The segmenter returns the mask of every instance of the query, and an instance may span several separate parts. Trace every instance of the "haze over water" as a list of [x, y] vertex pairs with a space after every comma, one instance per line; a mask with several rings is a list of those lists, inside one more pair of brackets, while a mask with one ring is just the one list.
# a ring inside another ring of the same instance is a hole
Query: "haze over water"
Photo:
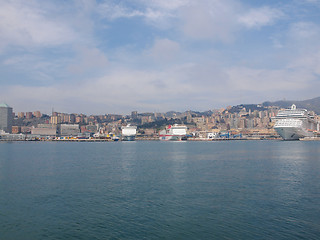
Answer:
[[247, 141], [201, 142], [148, 142], [89, 143], [26, 142], [12, 143], [0, 143], [0, 239], [318, 239], [320, 235], [320, 153], [319, 142]]

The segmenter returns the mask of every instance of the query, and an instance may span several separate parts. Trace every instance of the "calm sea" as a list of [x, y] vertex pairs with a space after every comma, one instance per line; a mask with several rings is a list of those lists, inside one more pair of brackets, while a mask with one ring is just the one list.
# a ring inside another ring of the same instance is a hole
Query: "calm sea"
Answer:
[[34, 240], [41, 239], [320, 239], [320, 142], [248, 141], [204, 142], [177, 142], [137, 141], [135, 142], [89, 143], [30, 142], [0, 143], [0, 239], [28, 239]]

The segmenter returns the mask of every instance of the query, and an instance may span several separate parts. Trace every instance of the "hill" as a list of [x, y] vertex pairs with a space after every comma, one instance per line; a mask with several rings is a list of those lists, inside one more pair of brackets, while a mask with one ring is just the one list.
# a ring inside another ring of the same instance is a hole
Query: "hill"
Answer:
[[261, 106], [261, 104], [243, 104], [235, 106], [234, 106], [230, 109], [228, 109], [228, 112], [231, 113], [236, 113], [240, 112], [244, 107], [246, 110], [247, 111], [251, 110], [252, 112], [256, 110], [261, 111], [268, 109], [266, 107], [268, 106]]
[[306, 109], [310, 111], [314, 111], [316, 114], [320, 115], [320, 97], [316, 97], [316, 98], [300, 101], [289, 100], [287, 101], [285, 100], [272, 102], [268, 101], [269, 102], [264, 102], [262, 105], [266, 107], [269, 106], [278, 106], [284, 108], [288, 108], [293, 104], [294, 104], [298, 107], [296, 108], [302, 108]]

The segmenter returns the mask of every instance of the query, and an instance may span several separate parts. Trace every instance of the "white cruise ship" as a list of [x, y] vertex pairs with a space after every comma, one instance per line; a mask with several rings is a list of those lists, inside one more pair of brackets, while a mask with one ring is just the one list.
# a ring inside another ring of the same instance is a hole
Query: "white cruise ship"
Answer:
[[306, 109], [297, 109], [295, 104], [293, 104], [290, 109], [280, 110], [275, 118], [276, 122], [274, 128], [281, 137], [285, 140], [298, 140], [301, 138], [314, 136], [313, 132], [319, 128], [318, 123], [314, 120], [314, 116], [309, 113]]
[[176, 124], [172, 126], [170, 125], [163, 130], [159, 132], [159, 139], [162, 140], [167, 140], [176, 141], [187, 140], [187, 127], [183, 125], [180, 125]]

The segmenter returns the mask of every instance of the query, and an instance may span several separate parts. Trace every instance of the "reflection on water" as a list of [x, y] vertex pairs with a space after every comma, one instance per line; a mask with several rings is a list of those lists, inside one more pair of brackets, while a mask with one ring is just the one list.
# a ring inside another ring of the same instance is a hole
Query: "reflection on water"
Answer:
[[129, 181], [132, 179], [133, 169], [134, 168], [133, 166], [137, 164], [137, 146], [135, 141], [124, 141], [124, 142], [117, 143], [120, 144], [120, 155], [119, 164], [121, 165], [121, 169], [122, 177], [124, 181]]
[[179, 189], [178, 185], [186, 181], [186, 174], [188, 166], [187, 162], [186, 164], [187, 159], [188, 149], [188, 143], [183, 141], [179, 142], [166, 142], [162, 144], [166, 144], [168, 149], [167, 152], [168, 153], [166, 157], [169, 165], [168, 170], [172, 176], [172, 180], [167, 184], [171, 184], [173, 189], [174, 188], [177, 192]]
[[312, 182], [314, 181], [313, 178], [317, 178], [318, 173], [315, 176], [314, 167], [319, 168], [319, 163], [320, 157], [318, 148], [315, 144], [319, 143], [293, 142], [282, 142], [276, 147], [275, 151], [277, 154], [275, 161], [278, 161], [276, 171], [278, 174], [276, 178], [278, 186], [278, 193], [283, 195], [286, 194], [290, 195], [289, 197], [292, 201], [299, 202], [300, 198], [304, 198], [306, 187], [303, 186], [303, 183], [311, 181]]

